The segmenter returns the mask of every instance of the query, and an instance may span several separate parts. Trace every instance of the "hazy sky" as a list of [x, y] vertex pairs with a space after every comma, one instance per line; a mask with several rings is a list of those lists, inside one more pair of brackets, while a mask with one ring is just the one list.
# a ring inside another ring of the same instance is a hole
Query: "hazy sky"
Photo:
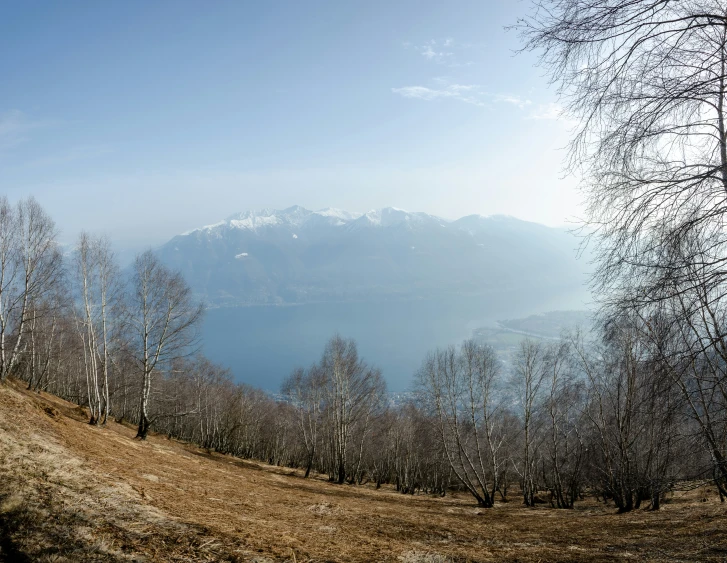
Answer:
[[2, 2], [0, 11], [0, 191], [14, 199], [33, 194], [56, 219], [67, 241], [81, 229], [107, 232], [121, 245], [157, 244], [180, 232], [219, 220], [237, 211], [299, 204], [310, 208], [339, 207], [358, 212], [389, 205], [453, 218], [474, 213], [502, 213], [557, 226], [578, 215], [574, 178], [562, 179], [562, 149], [568, 138], [569, 125], [557, 116], [556, 97], [531, 55], [512, 55], [519, 43], [515, 33], [503, 30], [528, 9], [528, 3], [510, 0], [434, 1], [149, 2], [31, 2]]

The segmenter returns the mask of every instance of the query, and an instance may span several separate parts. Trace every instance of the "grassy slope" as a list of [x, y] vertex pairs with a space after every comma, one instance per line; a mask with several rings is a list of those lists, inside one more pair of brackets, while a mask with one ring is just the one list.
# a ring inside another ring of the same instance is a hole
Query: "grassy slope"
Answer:
[[82, 410], [51, 396], [28, 393], [19, 385], [0, 386], [0, 559], [11, 561], [392, 561], [419, 562], [454, 561], [609, 561], [615, 559], [704, 561], [726, 559], [727, 547], [724, 531], [727, 520], [727, 506], [721, 505], [713, 488], [676, 496], [659, 512], [640, 511], [617, 516], [611, 508], [586, 500], [574, 511], [522, 508], [517, 501], [488, 510], [479, 509], [465, 496], [438, 498], [400, 495], [391, 490], [332, 485], [321, 479], [302, 480], [300, 473], [214, 454], [155, 435], [146, 442], [135, 441], [133, 429], [112, 422], [105, 429], [87, 426]]

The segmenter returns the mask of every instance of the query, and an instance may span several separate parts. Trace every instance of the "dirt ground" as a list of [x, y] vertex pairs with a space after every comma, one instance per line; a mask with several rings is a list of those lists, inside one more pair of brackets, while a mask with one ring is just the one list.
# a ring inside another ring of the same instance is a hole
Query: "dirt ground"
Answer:
[[0, 385], [0, 561], [254, 561], [261, 563], [276, 561], [317, 562], [325, 561], [430, 563], [472, 561], [519, 561], [526, 562], [639, 560], [662, 561], [727, 561], [727, 506], [720, 503], [714, 487], [674, 494], [659, 512], [640, 511], [618, 516], [613, 508], [587, 499], [572, 511], [523, 507], [516, 501], [481, 510], [466, 496], [431, 497], [401, 495], [392, 490], [329, 484], [322, 478], [302, 479], [302, 473], [215, 454], [156, 435], [143, 442], [134, 439], [134, 429], [112, 422], [106, 428], [89, 427], [80, 408], [51, 396], [26, 392], [20, 384]]

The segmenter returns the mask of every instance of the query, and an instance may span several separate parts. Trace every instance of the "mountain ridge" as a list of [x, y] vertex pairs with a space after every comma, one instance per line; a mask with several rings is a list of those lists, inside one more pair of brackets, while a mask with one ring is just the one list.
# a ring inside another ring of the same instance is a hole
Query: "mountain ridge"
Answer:
[[375, 208], [366, 212], [353, 212], [337, 208], [328, 207], [317, 210], [310, 210], [298, 205], [282, 209], [266, 208], [237, 212], [218, 222], [186, 231], [176, 236], [186, 236], [197, 232], [214, 230], [221, 227], [245, 229], [254, 231], [266, 227], [287, 225], [293, 227], [302, 227], [308, 220], [321, 219], [330, 219], [333, 226], [344, 226], [361, 221], [377, 226], [387, 226], [424, 220], [437, 221], [443, 224], [457, 225], [462, 222], [470, 222], [478, 220], [491, 221], [514, 221], [525, 224], [536, 225], [549, 229], [559, 229], [507, 215], [497, 214], [490, 215], [472, 214], [455, 219], [450, 219], [424, 212], [412, 212], [394, 207]]
[[268, 209], [235, 213], [221, 221], [177, 235], [157, 251], [167, 264], [183, 272], [195, 292], [212, 306], [232, 306], [256, 304], [281, 304], [399, 298], [425, 298], [444, 295], [495, 291], [504, 287], [526, 291], [561, 290], [583, 282], [582, 267], [575, 259], [576, 239], [566, 231], [506, 216], [470, 215], [452, 220], [425, 213], [387, 207], [362, 213], [330, 208], [312, 211], [300, 206], [293, 206], [282, 210]]

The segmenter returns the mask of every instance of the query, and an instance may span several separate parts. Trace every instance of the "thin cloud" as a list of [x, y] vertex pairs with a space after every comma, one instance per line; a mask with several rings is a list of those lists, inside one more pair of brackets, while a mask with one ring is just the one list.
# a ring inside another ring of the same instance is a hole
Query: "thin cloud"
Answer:
[[547, 104], [540, 104], [532, 111], [528, 117], [528, 119], [537, 120], [557, 120], [563, 118], [563, 107], [556, 103], [551, 103]]
[[452, 84], [444, 88], [436, 89], [430, 88], [423, 86], [410, 86], [398, 88], [392, 88], [392, 92], [406, 98], [420, 99], [427, 101], [432, 101], [440, 99], [451, 99], [474, 105], [481, 106], [485, 105], [484, 101], [479, 98], [479, 94], [475, 85], [468, 85]]
[[408, 41], [402, 43], [405, 49], [411, 49], [417, 52], [427, 60], [434, 63], [447, 66], [453, 68], [473, 65], [472, 61], [462, 62], [457, 61], [455, 50], [458, 46], [453, 38], [449, 37], [441, 40], [432, 39], [420, 45], [415, 45]]
[[531, 100], [523, 98], [518, 96], [506, 95], [496, 95], [494, 101], [499, 102], [510, 104], [522, 109], [528, 106], [532, 105]]
[[460, 43], [450, 36], [443, 39], [433, 39], [417, 45], [409, 41], [403, 41], [402, 45], [405, 49], [414, 51], [418, 53], [430, 62], [450, 68], [463, 68], [475, 65], [473, 60], [459, 60], [458, 54], [465, 50], [470, 49], [475, 45], [464, 43]]
[[522, 110], [532, 105], [532, 100], [515, 95], [495, 94], [484, 91], [479, 85], [448, 84], [447, 77], [437, 77], [433, 80], [437, 85], [436, 89], [419, 85], [396, 88], [392, 88], [392, 92], [406, 98], [430, 101], [445, 99], [450, 99], [482, 107], [502, 103], [510, 105]]
[[[428, 60], [442, 65], [454, 56], [453, 52], [440, 49], [437, 41], [433, 40], [427, 44], [422, 46], [415, 46], [414, 48], [423, 56]], [[452, 44], [446, 42], [441, 46], [446, 47]]]

